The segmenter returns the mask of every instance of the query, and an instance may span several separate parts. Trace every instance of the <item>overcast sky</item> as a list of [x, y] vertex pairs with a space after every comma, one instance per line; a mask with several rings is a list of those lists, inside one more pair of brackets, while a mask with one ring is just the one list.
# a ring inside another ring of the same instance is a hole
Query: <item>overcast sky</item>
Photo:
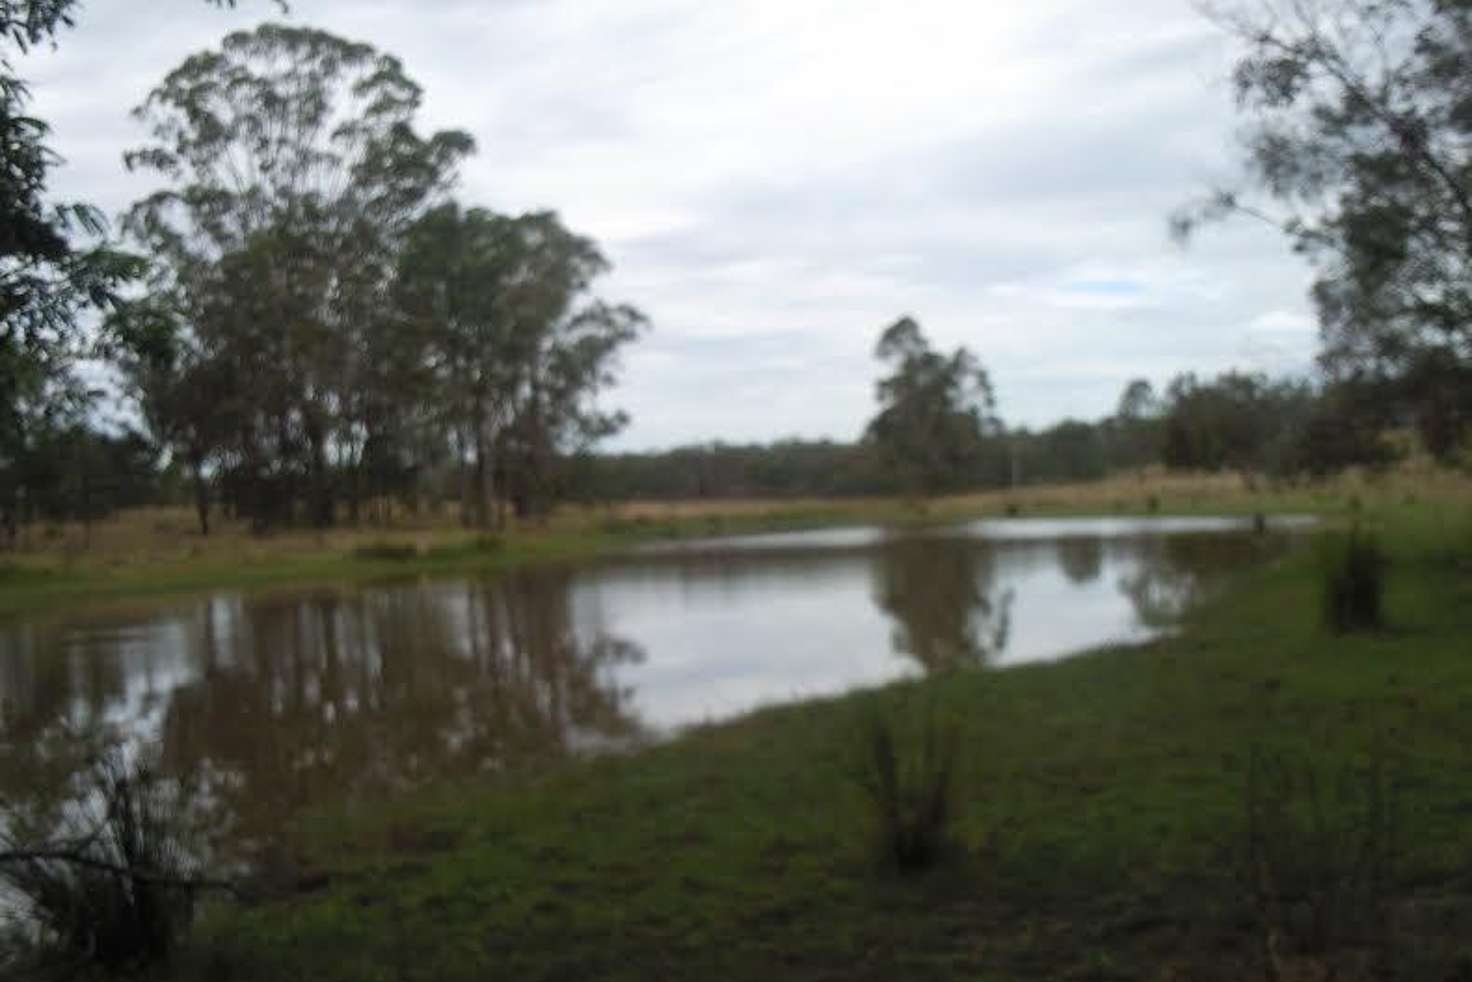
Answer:
[[[1129, 378], [1164, 380], [1180, 370], [1306, 371], [1317, 339], [1305, 297], [1307, 271], [1270, 230], [1238, 225], [1212, 228], [1185, 250], [1169, 242], [1166, 221], [1172, 209], [1233, 174], [1229, 50], [1186, 0], [944, 2], [919, 0], [293, 0], [291, 18], [396, 53], [426, 90], [425, 127], [469, 129], [481, 151], [464, 169], [461, 197], [505, 212], [554, 207], [572, 228], [599, 241], [616, 267], [600, 292], [643, 307], [655, 329], [624, 357], [622, 383], [608, 399], [632, 412], [633, 424], [614, 446], [643, 449], [697, 441], [857, 435], [873, 411], [873, 345], [881, 328], [911, 313], [939, 346], [968, 345], [990, 369], [1005, 420], [1033, 426], [1108, 413]], [[219, 11], [197, 0], [84, 0], [77, 28], [58, 47], [21, 61], [66, 164], [54, 177], [56, 197], [91, 199], [115, 214], [151, 185], [125, 173], [119, 156], [142, 135], [127, 113], [181, 59], [275, 13], [266, 0], [241, 0], [237, 11]]]

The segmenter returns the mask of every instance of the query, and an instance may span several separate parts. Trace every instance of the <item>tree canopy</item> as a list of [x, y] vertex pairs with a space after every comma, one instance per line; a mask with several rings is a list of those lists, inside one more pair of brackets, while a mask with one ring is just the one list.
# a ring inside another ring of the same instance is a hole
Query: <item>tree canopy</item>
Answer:
[[1454, 449], [1472, 418], [1472, 69], [1472, 5], [1458, 0], [1270, 0], [1249, 5], [1207, 5], [1207, 12], [1244, 47], [1233, 76], [1238, 108], [1250, 121], [1243, 138], [1243, 186], [1221, 190], [1176, 218], [1177, 231], [1185, 233], [1202, 220], [1247, 213], [1278, 226], [1316, 268], [1313, 296], [1321, 322], [1323, 365], [1334, 379], [1376, 386], [1415, 419], [1431, 450], [1445, 455]]

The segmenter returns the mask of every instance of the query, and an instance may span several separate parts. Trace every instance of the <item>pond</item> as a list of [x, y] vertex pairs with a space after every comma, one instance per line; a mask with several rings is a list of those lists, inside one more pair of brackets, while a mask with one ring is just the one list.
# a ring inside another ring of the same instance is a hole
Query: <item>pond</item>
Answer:
[[969, 668], [994, 670], [1068, 656], [1103, 644], [1148, 641], [1227, 574], [1276, 554], [1307, 519], [1276, 519], [1267, 534], [1254, 534], [1249, 519], [992, 520], [915, 532], [856, 528], [666, 543], [579, 565], [529, 568], [486, 579], [418, 580], [266, 592], [220, 592], [131, 611], [26, 619], [0, 624], [0, 788], [12, 803], [79, 768], [100, 741], [155, 749], [164, 770], [205, 789], [221, 840], [260, 843], [292, 814], [327, 797], [387, 795], [426, 780], [531, 764], [574, 752], [625, 746], [775, 702], [836, 693], [924, 673]]

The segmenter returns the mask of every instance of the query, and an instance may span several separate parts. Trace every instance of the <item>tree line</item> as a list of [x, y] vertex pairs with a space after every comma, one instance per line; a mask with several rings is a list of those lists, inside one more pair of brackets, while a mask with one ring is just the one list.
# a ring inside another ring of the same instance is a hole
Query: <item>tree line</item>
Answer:
[[[1240, 472], [1274, 481], [1325, 476], [1349, 467], [1380, 468], [1390, 465], [1405, 446], [1389, 436], [1409, 421], [1384, 417], [1378, 399], [1301, 378], [1273, 379], [1263, 374], [1231, 371], [1209, 378], [1182, 372], [1158, 388], [1145, 378], [1127, 383], [1113, 412], [1095, 420], [1067, 419], [1047, 427], [1006, 426], [995, 415], [995, 403], [987, 396], [985, 417], [959, 412], [946, 425], [930, 429], [925, 420], [952, 412], [950, 395], [934, 399], [931, 406], [904, 405], [881, 412], [863, 438], [853, 441], [785, 439], [768, 444], [708, 443], [659, 452], [600, 455], [584, 464], [586, 493], [595, 500], [845, 496], [927, 494], [1097, 480], [1110, 475], [1160, 469]], [[900, 415], [916, 435], [912, 444], [896, 418]], [[1374, 401], [1376, 412], [1364, 412], [1360, 401]]]

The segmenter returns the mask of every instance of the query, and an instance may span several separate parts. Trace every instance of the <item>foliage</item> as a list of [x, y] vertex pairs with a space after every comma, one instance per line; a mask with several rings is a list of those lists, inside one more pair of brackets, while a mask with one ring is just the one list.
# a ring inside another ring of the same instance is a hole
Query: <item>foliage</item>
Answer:
[[1218, 191], [1208, 202], [1179, 216], [1177, 230], [1186, 231], [1202, 220], [1248, 213], [1279, 227], [1318, 271], [1313, 293], [1322, 329], [1322, 360], [1332, 379], [1376, 385], [1419, 425], [1428, 448], [1445, 458], [1455, 452], [1472, 416], [1472, 182], [1472, 112], [1467, 66], [1472, 60], [1472, 7], [1444, 0], [1271, 0], [1257, 5], [1207, 6], [1208, 11], [1245, 49], [1233, 72], [1238, 108], [1250, 119], [1244, 146], [1245, 183], [1265, 193], [1260, 203], [1239, 189]]
[[[72, 814], [62, 827], [72, 831], [63, 841], [47, 841], [36, 847], [6, 841], [0, 849], [0, 882], [21, 899], [37, 930], [35, 956], [42, 966], [51, 961], [91, 964], [112, 973], [137, 969], [168, 958], [193, 916], [200, 858], [182, 821], [183, 805], [177, 792], [160, 781], [146, 766], [128, 764], [118, 751], [98, 759], [88, 784], [80, 789], [81, 814]], [[20, 816], [6, 815], [12, 826]]]
[[608, 304], [587, 296], [592, 281], [609, 268], [594, 242], [572, 233], [549, 211], [510, 217], [449, 204], [427, 214], [410, 232], [400, 260], [399, 295], [408, 321], [417, 326], [426, 350], [421, 362], [432, 367], [424, 383], [439, 396], [433, 415], [445, 424], [460, 457], [467, 459], [471, 479], [466, 482], [465, 517], [482, 526], [490, 524], [495, 498], [509, 498], [520, 515], [545, 512], [556, 496], [556, 462], [619, 430], [628, 421], [626, 415], [597, 408], [596, 395], [613, 381], [612, 369], [619, 350], [646, 328], [646, 318], [632, 307]]
[[1336, 633], [1376, 630], [1384, 626], [1383, 600], [1388, 559], [1376, 538], [1357, 526], [1345, 536], [1328, 540], [1325, 546], [1326, 559], [1323, 575], [1323, 618], [1325, 626]]
[[[74, 363], [90, 349], [77, 320], [84, 309], [110, 310], [119, 304], [119, 289], [143, 274], [143, 261], [102, 241], [107, 225], [99, 209], [82, 203], [49, 203], [44, 199], [48, 173], [60, 160], [46, 144], [49, 129], [44, 120], [28, 114], [29, 88], [17, 75], [10, 56], [44, 43], [55, 43], [60, 32], [73, 26], [78, 0], [0, 0], [0, 545], [13, 544], [19, 523], [49, 497], [47, 488], [37, 486], [34, 474], [40, 446], [79, 422], [93, 395], [73, 374]], [[218, 6], [233, 6], [233, 0], [210, 0]]]
[[935, 865], [952, 848], [951, 827], [955, 809], [955, 785], [959, 732], [955, 725], [939, 716], [933, 705], [928, 705], [910, 719], [873, 710], [864, 722], [860, 738], [862, 749], [855, 778], [871, 806], [875, 829], [875, 853], [881, 865], [903, 873], [923, 871]]
[[905, 316], [883, 331], [875, 350], [876, 358], [892, 367], [892, 373], [876, 383], [880, 412], [868, 425], [865, 437], [877, 447], [883, 461], [898, 474], [905, 488], [912, 493], [928, 494], [960, 486], [988, 438], [995, 436], [1001, 426], [995, 415], [995, 401], [988, 375], [970, 351], [960, 346], [949, 357], [933, 350], [917, 322]]
[[1313, 393], [1307, 384], [1290, 380], [1273, 383], [1263, 376], [1228, 372], [1205, 384], [1189, 373], [1176, 377], [1167, 391], [1163, 427], [1163, 460], [1169, 467], [1212, 470], [1231, 469], [1287, 473], [1295, 471], [1291, 457], [1300, 437], [1302, 423], [1313, 405]]

